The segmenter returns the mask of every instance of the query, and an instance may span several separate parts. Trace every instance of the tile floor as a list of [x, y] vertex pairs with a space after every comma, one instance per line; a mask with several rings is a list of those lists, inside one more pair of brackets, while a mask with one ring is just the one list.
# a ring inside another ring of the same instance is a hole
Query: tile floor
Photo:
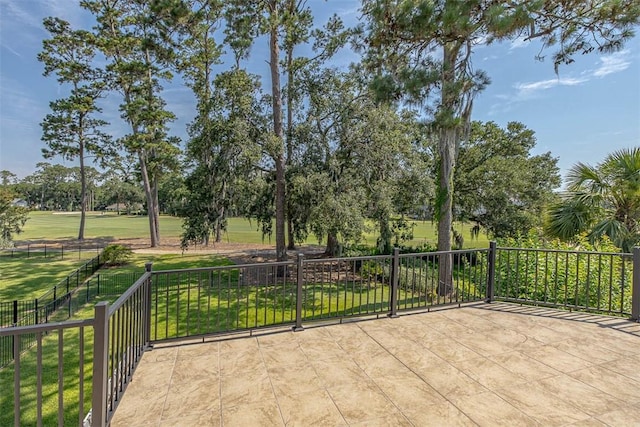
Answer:
[[327, 325], [306, 325], [305, 331], [274, 330], [240, 336], [213, 338], [204, 343], [158, 346], [145, 354], [113, 418], [111, 426], [453, 426], [640, 426], [640, 324], [622, 319], [499, 303], [493, 303], [378, 319]]

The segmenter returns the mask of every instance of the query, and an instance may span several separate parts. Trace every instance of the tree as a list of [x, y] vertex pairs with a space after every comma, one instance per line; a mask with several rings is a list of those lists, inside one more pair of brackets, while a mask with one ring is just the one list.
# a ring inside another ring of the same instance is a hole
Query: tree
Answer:
[[[463, 1], [441, 0], [363, 0], [363, 11], [367, 21], [366, 34], [363, 28], [368, 62], [376, 75], [373, 86], [383, 98], [408, 101], [423, 106], [422, 113], [432, 117], [432, 132], [438, 141], [439, 183], [436, 198], [435, 215], [438, 221], [438, 251], [451, 250], [451, 234], [453, 199], [453, 180], [458, 146], [468, 135], [474, 97], [491, 82], [485, 73], [472, 67], [474, 47], [524, 36], [527, 40], [540, 39], [544, 48], [558, 46], [552, 60], [556, 71], [561, 64], [569, 64], [576, 53], [609, 52], [621, 49], [624, 42], [633, 36], [633, 27], [638, 24], [640, 6], [636, 0], [607, 0], [599, 2], [576, 0], [489, 2], [478, 0]], [[452, 292], [451, 256], [442, 255], [439, 264], [439, 294], [443, 295]]]
[[190, 203], [185, 206], [182, 213], [184, 217], [182, 246], [186, 247], [191, 242], [208, 244], [210, 236], [215, 231], [215, 241], [220, 242], [226, 217], [227, 189], [226, 185], [218, 186], [212, 184], [220, 179], [225, 180], [224, 174], [220, 176], [214, 165], [222, 165], [224, 161], [219, 158], [213, 160], [222, 149], [216, 150], [223, 143], [216, 138], [221, 135], [215, 133], [222, 117], [218, 116], [224, 108], [217, 96], [218, 103], [212, 97], [214, 93], [214, 74], [211, 68], [220, 61], [221, 47], [216, 40], [217, 31], [221, 25], [222, 3], [214, 0], [195, 0], [190, 6], [191, 14], [187, 24], [182, 29], [184, 40], [182, 41], [183, 51], [179, 58], [179, 67], [183, 73], [186, 84], [190, 86], [196, 98], [196, 116], [188, 127], [190, 139], [187, 143], [187, 162], [191, 171], [184, 184]]
[[94, 67], [92, 63], [96, 53], [92, 34], [83, 30], [71, 30], [69, 23], [58, 18], [45, 18], [44, 28], [52, 35], [51, 39], [43, 40], [43, 50], [38, 56], [38, 60], [44, 63], [45, 67], [44, 75], [57, 74], [59, 84], [71, 84], [71, 92], [67, 98], [59, 99], [50, 103], [51, 113], [47, 115], [41, 124], [43, 131], [43, 140], [49, 147], [42, 150], [45, 159], [58, 155], [70, 160], [78, 159], [80, 164], [81, 202], [81, 216], [78, 235], [78, 240], [84, 240], [85, 219], [88, 202], [87, 183], [85, 164], [86, 159], [90, 154], [102, 158], [107, 153], [111, 138], [100, 129], [108, 123], [94, 117], [101, 110], [95, 102], [102, 97], [106, 87], [102, 70]]
[[189, 128], [191, 138], [187, 147], [187, 156], [192, 167], [186, 181], [190, 202], [185, 208], [185, 219], [182, 243], [184, 248], [191, 242], [208, 244], [212, 233], [217, 243], [221, 240], [221, 231], [225, 228], [227, 212], [234, 202], [234, 198], [238, 191], [239, 182], [250, 174], [261, 157], [261, 142], [264, 138], [266, 125], [257, 96], [259, 92], [259, 79], [240, 69], [234, 69], [220, 74], [215, 78], [213, 95], [207, 104], [207, 115], [200, 114]]
[[57, 164], [52, 164], [45, 162], [40, 162], [36, 164], [37, 169], [33, 174], [24, 178], [17, 188], [26, 199], [30, 206], [36, 206], [42, 210], [67, 210], [71, 209], [75, 206], [79, 206], [81, 189], [79, 183], [79, 177], [72, 168]]
[[571, 240], [585, 232], [592, 243], [597, 242], [606, 236], [617, 246], [625, 252], [631, 252], [633, 246], [640, 244], [640, 148], [636, 147], [616, 151], [608, 155], [602, 162], [595, 166], [582, 163], [578, 163], [571, 168], [568, 174], [568, 188], [562, 195], [563, 200], [550, 209], [546, 230], [549, 235], [566, 240]]
[[107, 70], [111, 73], [111, 86], [122, 93], [124, 99], [119, 109], [132, 131], [118, 142], [128, 152], [137, 156], [147, 206], [150, 234], [150, 243], [153, 248], [160, 243], [158, 187], [160, 178], [167, 170], [177, 167], [179, 139], [168, 136], [168, 124], [176, 117], [165, 108], [167, 104], [161, 96], [162, 90], [161, 81], [172, 79], [171, 69], [175, 66], [174, 50], [178, 48], [173, 37], [182, 20], [189, 14], [184, 2], [177, 0], [133, 0], [125, 3], [115, 0], [82, 0], [81, 5], [95, 15], [97, 23], [95, 29], [96, 43], [108, 60]]
[[0, 170], [0, 185], [5, 186], [6, 186], [18, 183], [17, 175], [7, 170]]
[[530, 154], [536, 143], [534, 132], [518, 122], [509, 122], [504, 130], [493, 122], [482, 123], [475, 121], [471, 123], [470, 137], [460, 144], [457, 165], [454, 176], [454, 186], [456, 193], [454, 200], [454, 212], [458, 219], [463, 221], [470, 220], [496, 238], [524, 235], [533, 227], [542, 225], [541, 220], [544, 211], [553, 199], [553, 190], [560, 185], [560, 177], [556, 159], [549, 153], [534, 156]]
[[363, 110], [366, 99], [361, 94], [362, 87], [355, 75], [317, 67], [302, 70], [298, 84], [305, 95], [302, 101], [307, 107], [301, 123], [295, 127], [293, 136], [299, 143], [300, 158], [289, 171], [291, 205], [290, 218], [294, 226], [296, 240], [303, 241], [311, 231], [320, 240], [326, 238], [326, 255], [337, 256], [341, 245], [358, 242], [365, 228], [366, 195], [361, 184], [361, 177], [354, 163], [361, 131], [365, 127]]
[[28, 218], [28, 209], [21, 207], [15, 206], [12, 204], [15, 194], [4, 185], [0, 185], [0, 248], [10, 244], [14, 233], [20, 233]]
[[248, 2], [244, 0], [229, 1], [224, 15], [227, 22], [226, 41], [236, 53], [236, 61], [247, 58], [254, 39], [260, 35], [266, 34], [269, 41], [269, 61], [271, 84], [271, 113], [272, 123], [271, 134], [266, 151], [273, 160], [275, 172], [275, 219], [276, 255], [278, 261], [286, 260], [285, 223], [285, 210], [286, 206], [285, 191], [285, 154], [283, 128], [283, 114], [281, 89], [280, 54], [280, 41], [285, 5], [285, 0], [266, 0], [258, 2]]
[[[426, 202], [425, 190], [429, 189], [426, 165], [418, 152], [423, 148], [416, 117], [411, 113], [398, 113], [387, 105], [375, 105], [372, 101], [365, 76], [354, 70], [346, 72], [316, 67], [302, 72], [300, 82], [306, 96], [302, 102], [308, 107], [304, 114], [304, 121], [297, 126], [295, 137], [299, 142], [300, 160], [296, 168], [292, 170], [289, 196], [295, 209], [292, 216], [295, 226], [297, 240], [303, 240], [310, 231], [320, 238], [327, 238], [326, 254], [336, 255], [341, 244], [358, 242], [365, 228], [365, 217], [373, 219], [379, 231], [378, 250], [389, 254], [399, 221], [393, 219], [396, 214], [405, 214]], [[414, 188], [408, 182], [420, 182], [419, 189], [409, 194]]]

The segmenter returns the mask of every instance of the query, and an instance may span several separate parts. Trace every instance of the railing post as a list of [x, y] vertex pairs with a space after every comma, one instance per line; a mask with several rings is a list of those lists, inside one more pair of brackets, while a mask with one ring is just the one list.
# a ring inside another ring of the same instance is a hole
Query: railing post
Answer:
[[108, 360], [109, 324], [109, 320], [108, 316], [109, 308], [108, 302], [102, 301], [95, 306], [94, 331], [94, 342], [93, 349], [94, 353], [92, 387], [92, 400], [91, 421], [92, 427], [105, 427], [107, 420]]
[[18, 300], [14, 300], [13, 303], [13, 325], [16, 326], [17, 326], [18, 320]]
[[631, 320], [636, 321], [640, 321], [640, 247], [633, 247], [633, 266], [632, 289], [632, 297]]
[[[151, 337], [151, 316], [152, 310], [151, 306], [152, 302], [152, 276], [150, 275], [148, 279], [146, 284], [145, 303], [145, 322], [144, 347], [150, 347]], [[148, 273], [152, 274], [152, 262], [145, 263], [145, 269]]]
[[399, 248], [394, 248], [393, 253], [391, 273], [391, 279], [390, 302], [390, 311], [387, 317], [394, 318], [399, 317], [397, 313], [397, 305], [399, 277]]
[[495, 297], [495, 276], [496, 260], [497, 244], [494, 240], [490, 242], [488, 261], [488, 274], [486, 290], [486, 299], [485, 301], [489, 303], [494, 301]]
[[39, 324], [39, 311], [38, 304], [38, 300], [37, 297], [34, 301], [34, 311], [35, 323], [36, 325]]
[[304, 256], [301, 252], [297, 256], [297, 281], [296, 304], [296, 317], [295, 321], [296, 323], [292, 331], [300, 331], [304, 330], [302, 323], [303, 282], [303, 260]]

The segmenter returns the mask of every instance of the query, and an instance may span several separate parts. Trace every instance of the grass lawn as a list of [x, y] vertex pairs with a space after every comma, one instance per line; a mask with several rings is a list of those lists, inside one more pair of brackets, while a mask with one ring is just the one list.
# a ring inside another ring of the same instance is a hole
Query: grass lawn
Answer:
[[232, 265], [232, 263], [222, 256], [213, 254], [204, 254], [206, 255], [185, 253], [186, 254], [134, 254], [130, 262], [126, 265], [115, 268], [104, 268], [99, 271], [100, 273], [117, 272], [126, 272], [131, 271], [140, 272], [144, 271], [145, 265], [148, 261], [153, 263], [153, 270], [167, 270], [208, 267], [223, 265]]
[[[58, 213], [46, 211], [31, 211], [22, 233], [13, 237], [16, 242], [28, 240], [56, 240], [73, 239], [77, 237], [80, 218], [80, 213]], [[86, 217], [85, 238], [119, 239], [124, 238], [141, 238], [148, 237], [149, 231], [147, 216], [129, 216], [112, 213], [88, 212]], [[160, 225], [162, 234], [168, 237], [180, 235], [181, 230], [181, 218], [162, 216]]]
[[[79, 391], [78, 376], [80, 335], [77, 329], [64, 331], [63, 363], [64, 375], [64, 425], [78, 425], [78, 411]], [[100, 274], [109, 275], [126, 274], [132, 272], [143, 272], [145, 262], [152, 261], [157, 269], [176, 269], [231, 264], [226, 258], [214, 255], [189, 255], [170, 254], [166, 255], [135, 255], [128, 266], [98, 270]], [[56, 425], [58, 400], [57, 389], [57, 353], [58, 333], [53, 333], [43, 338], [43, 425]], [[36, 425], [35, 399], [36, 395], [36, 351], [34, 347], [24, 353], [21, 359], [21, 405], [22, 411], [21, 424], [26, 425]], [[3, 390], [0, 397], [0, 426], [13, 425], [13, 364], [0, 370], [0, 390]], [[91, 394], [93, 329], [86, 327], [84, 338], [85, 353], [84, 364], [85, 379], [84, 390], [84, 411], [88, 411], [91, 405]], [[46, 271], [59, 270], [60, 275], [65, 276], [74, 269], [67, 261], [50, 262], [38, 264], [40, 270]], [[88, 318], [93, 316], [94, 311], [93, 306], [100, 300], [116, 301], [117, 295], [93, 300], [77, 313], [73, 318]], [[21, 286], [14, 286], [13, 291], [17, 293]], [[28, 259], [18, 259], [23, 263]]]
[[[0, 302], [16, 300], [29, 300], [37, 298], [56, 285], [67, 276], [86, 263], [88, 259], [78, 259], [74, 257], [67, 259], [36, 257], [12, 257], [5, 255], [0, 255]], [[95, 257], [95, 252], [90, 255]]]
[[[86, 238], [98, 238], [110, 240], [141, 238], [147, 238], [149, 233], [147, 217], [119, 215], [111, 213], [88, 212], [85, 233]], [[30, 215], [23, 232], [15, 237], [15, 241], [52, 240], [63, 240], [76, 238], [80, 217], [79, 213], [58, 213], [33, 211]], [[275, 237], [262, 236], [255, 220], [251, 221], [244, 218], [229, 218], [227, 231], [224, 235], [223, 241], [232, 243], [259, 244], [265, 243], [275, 245]], [[436, 223], [429, 221], [415, 221], [414, 239], [407, 243], [415, 246], [427, 243], [435, 246], [437, 241], [436, 232]], [[179, 239], [182, 231], [182, 218], [168, 216], [160, 216], [161, 239]], [[480, 235], [477, 240], [471, 239], [471, 224], [455, 223], [455, 229], [461, 233], [465, 240], [464, 248], [488, 247], [488, 238], [484, 235]], [[371, 223], [370, 231], [363, 236], [363, 243], [367, 245], [375, 245], [377, 234]], [[305, 244], [319, 244], [318, 240], [313, 236], [309, 236]]]

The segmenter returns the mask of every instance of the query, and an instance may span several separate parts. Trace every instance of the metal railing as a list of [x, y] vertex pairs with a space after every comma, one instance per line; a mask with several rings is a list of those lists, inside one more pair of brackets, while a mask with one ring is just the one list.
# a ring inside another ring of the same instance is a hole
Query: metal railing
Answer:
[[224, 266], [183, 270], [153, 271], [151, 340], [155, 342], [220, 333], [292, 324], [301, 329], [303, 322], [328, 319], [387, 314], [395, 315], [398, 310], [422, 309], [437, 305], [452, 304], [482, 300], [486, 299], [487, 249], [451, 252], [454, 265], [451, 292], [440, 294], [436, 284], [438, 276], [438, 258], [444, 253], [416, 254], [388, 255], [341, 258], [306, 259], [300, 254], [296, 260], [276, 263]]
[[108, 425], [137, 366], [150, 342], [151, 284], [151, 264], [147, 264], [147, 271], [123, 294], [110, 306], [106, 301], [96, 304], [95, 321], [92, 410], [90, 416], [90, 425], [101, 426]]
[[[457, 304], [476, 301], [485, 300], [487, 296], [487, 282], [489, 266], [488, 249], [475, 249], [473, 250], [459, 250], [447, 252], [437, 252], [417, 254], [404, 254], [399, 256], [399, 272], [398, 276], [400, 293], [404, 291], [406, 297], [398, 300], [398, 309], [418, 309], [447, 304]], [[449, 286], [451, 292], [442, 293], [439, 289], [439, 269], [440, 259], [445, 256], [450, 257], [452, 265], [452, 282]]]
[[[153, 272], [149, 263], [145, 273], [111, 305], [103, 301], [96, 306], [93, 319], [55, 324], [0, 329], [0, 338], [10, 337], [14, 340], [13, 399], [14, 423], [42, 424], [43, 386], [43, 360], [58, 359], [57, 391], [47, 393], [48, 400], [58, 396], [57, 421], [59, 425], [75, 423], [99, 426], [108, 425], [146, 348], [155, 342], [276, 326], [289, 325], [299, 331], [308, 322], [357, 316], [394, 316], [400, 311], [479, 301], [501, 300], [628, 315], [636, 321], [640, 312], [640, 249], [636, 248], [633, 254], [581, 253], [569, 251], [545, 251], [497, 247], [493, 242], [489, 249], [419, 254], [401, 254], [396, 250], [393, 255], [348, 258], [306, 259], [300, 254], [295, 261]], [[37, 414], [21, 417], [21, 387], [30, 387], [21, 375], [23, 365], [28, 358], [36, 359], [26, 371], [37, 373], [31, 379], [35, 384]], [[451, 283], [440, 287], [440, 265], [445, 256], [453, 261]], [[73, 409], [64, 395], [70, 375], [79, 388]], [[36, 337], [36, 351], [21, 353], [21, 340], [30, 334]], [[79, 359], [71, 359], [71, 370], [67, 370], [66, 353], [70, 348]], [[89, 418], [82, 416], [89, 399], [93, 408]], [[84, 360], [93, 362], [90, 382]], [[79, 338], [68, 340], [64, 336], [75, 332]], [[52, 346], [49, 352], [44, 351], [43, 340]], [[593, 298], [603, 298], [601, 302], [594, 302]], [[443, 288], [451, 290], [441, 295]], [[43, 424], [51, 424], [48, 417]]]
[[[19, 327], [0, 329], [0, 339], [10, 339], [13, 343], [13, 362], [11, 366], [13, 375], [13, 387], [3, 387], [2, 411], [5, 415], [12, 414], [14, 426], [25, 425], [67, 425], [71, 423], [83, 425], [86, 400], [87, 371], [85, 361], [90, 360], [91, 356], [86, 344], [91, 338], [95, 319], [86, 319]], [[24, 353], [22, 343], [25, 338], [36, 341], [35, 348], [31, 351]], [[57, 411], [43, 414], [43, 407], [56, 407]], [[1, 373], [6, 380], [8, 371], [6, 367]], [[73, 402], [68, 401], [69, 394], [74, 396]], [[26, 406], [32, 411], [25, 411]]]
[[[633, 250], [636, 256], [626, 253], [582, 252], [577, 251], [511, 248], [497, 248], [495, 266], [495, 298], [502, 301], [524, 303], [573, 310], [585, 311], [618, 316], [628, 316], [638, 320], [638, 310], [633, 311], [633, 280], [638, 280], [640, 268], [633, 265], [640, 257], [637, 253], [638, 249]], [[636, 283], [635, 293], [636, 299], [639, 293]]]

